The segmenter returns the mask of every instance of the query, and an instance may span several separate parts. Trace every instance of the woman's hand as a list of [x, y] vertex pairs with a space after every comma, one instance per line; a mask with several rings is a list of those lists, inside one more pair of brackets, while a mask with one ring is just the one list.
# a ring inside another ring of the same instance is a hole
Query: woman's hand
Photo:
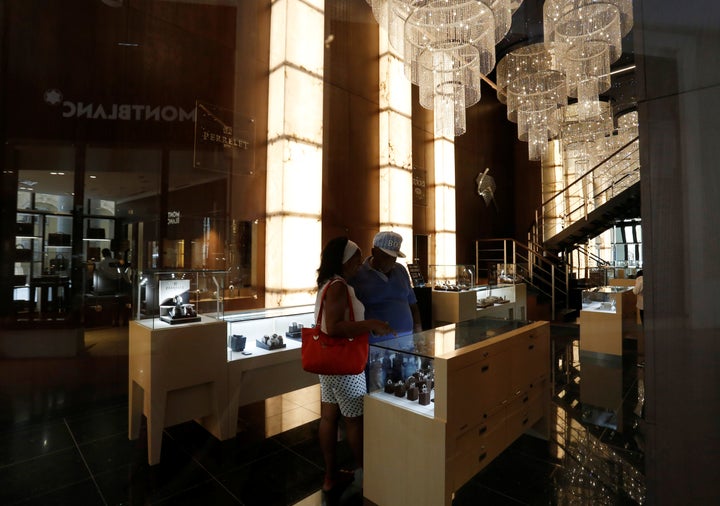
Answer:
[[394, 330], [389, 324], [388, 322], [372, 319], [364, 321], [369, 325], [369, 329], [373, 334], [378, 335], [397, 334]]

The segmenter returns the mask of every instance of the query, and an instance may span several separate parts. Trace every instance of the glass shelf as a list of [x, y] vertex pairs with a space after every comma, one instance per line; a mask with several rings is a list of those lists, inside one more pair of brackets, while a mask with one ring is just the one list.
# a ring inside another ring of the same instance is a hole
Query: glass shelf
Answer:
[[223, 295], [226, 272], [206, 270], [174, 270], [172, 271], [148, 271], [140, 273], [136, 289], [139, 302], [136, 320], [148, 320], [143, 323], [152, 328], [189, 323], [193, 323], [207, 317], [218, 319], [224, 319]]
[[533, 322], [526, 321], [485, 318], [478, 318], [436, 328], [413, 334], [394, 338], [374, 343], [371, 348], [411, 354], [430, 359], [483, 341], [504, 333], [521, 328]]
[[470, 265], [429, 265], [430, 286], [435, 290], [444, 291], [465, 291], [471, 289], [475, 286], [475, 276], [474, 267]]

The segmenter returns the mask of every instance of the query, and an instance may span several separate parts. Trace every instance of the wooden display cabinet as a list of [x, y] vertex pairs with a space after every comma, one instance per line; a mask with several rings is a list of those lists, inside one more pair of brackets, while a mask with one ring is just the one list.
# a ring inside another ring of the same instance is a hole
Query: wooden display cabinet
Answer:
[[[487, 317], [523, 320], [527, 318], [527, 286], [523, 283], [506, 283], [508, 284], [488, 285], [476, 287], [477, 305], [477, 310], [476, 317]], [[493, 297], [497, 297], [508, 302], [497, 303], [487, 306], [485, 304], [485, 300]]]
[[[376, 505], [405, 504], [434, 506], [451, 504], [454, 492], [491, 461], [528, 429], [534, 428], [547, 436], [547, 425], [542, 423], [549, 415], [550, 389], [549, 322], [523, 322], [480, 318], [378, 343], [371, 346], [371, 355], [384, 358], [386, 363], [418, 364], [421, 370], [434, 370], [434, 387], [431, 393], [432, 401], [427, 407], [380, 389], [371, 392], [365, 399], [365, 458], [364, 495], [367, 500]], [[384, 372], [391, 381], [397, 381], [398, 367]]]
[[579, 348], [581, 354], [592, 354], [596, 356], [622, 356], [622, 339], [625, 333], [635, 331], [635, 304], [636, 298], [630, 286], [606, 286], [583, 291], [582, 296], [582, 307], [578, 321], [580, 329], [580, 339]]
[[142, 414], [147, 418], [148, 460], [151, 465], [159, 463], [163, 431], [165, 427], [195, 419], [201, 423], [215, 436], [222, 440], [230, 437], [225, 411], [227, 404], [227, 325], [224, 321], [202, 315], [200, 322], [171, 325], [156, 318], [132, 321], [129, 330], [129, 439], [138, 439]]
[[[287, 332], [291, 325], [311, 326], [314, 322], [314, 305], [243, 311], [227, 317], [230, 324], [230, 334], [246, 336], [246, 342], [244, 352], [228, 350], [229, 399], [229, 423], [232, 428], [237, 425], [238, 408], [242, 406], [319, 383], [318, 375], [305, 372], [301, 366], [301, 342], [299, 338], [288, 337]], [[284, 348], [273, 350], [266, 350], [257, 345], [257, 340], [271, 334], [277, 334], [283, 337]]]
[[[527, 310], [526, 284], [521, 283], [487, 286], [477, 286], [470, 290], [456, 291], [432, 290], [432, 317], [436, 326], [465, 321], [481, 317], [490, 318], [517, 319], [522, 320], [526, 318]], [[507, 302], [485, 305], [481, 303], [491, 297], [501, 298]]]
[[[160, 462], [162, 434], [165, 427], [188, 421], [195, 420], [221, 441], [236, 436], [239, 407], [316, 384], [319, 376], [304, 371], [301, 366], [301, 341], [284, 335], [291, 324], [309, 326], [313, 321], [313, 306], [253, 310], [225, 315], [221, 298], [212, 305], [215, 313], [200, 314], [200, 321], [172, 323], [161, 319], [159, 305], [167, 298], [187, 292], [194, 293], [204, 286], [203, 278], [219, 277], [223, 272], [210, 271], [148, 272], [141, 277], [150, 288], [145, 303], [153, 307], [148, 312], [155, 315], [130, 322], [129, 367], [129, 439], [139, 438], [142, 415], [147, 418], [148, 460], [151, 466]], [[257, 346], [256, 341], [275, 332], [284, 338], [283, 348], [267, 350]], [[245, 353], [230, 348], [232, 334], [246, 335]], [[222, 294], [222, 281], [216, 280], [219, 287], [216, 293]]]

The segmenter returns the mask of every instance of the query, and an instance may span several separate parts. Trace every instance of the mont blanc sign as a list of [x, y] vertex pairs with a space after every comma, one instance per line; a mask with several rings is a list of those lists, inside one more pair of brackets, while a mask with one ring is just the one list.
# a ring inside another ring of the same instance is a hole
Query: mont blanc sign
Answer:
[[195, 108], [189, 109], [174, 105], [124, 104], [116, 103], [100, 103], [68, 100], [64, 98], [62, 92], [56, 89], [47, 89], [44, 94], [45, 102], [53, 106], [60, 106], [62, 118], [74, 118], [96, 120], [121, 121], [179, 122], [194, 121], [196, 113]]

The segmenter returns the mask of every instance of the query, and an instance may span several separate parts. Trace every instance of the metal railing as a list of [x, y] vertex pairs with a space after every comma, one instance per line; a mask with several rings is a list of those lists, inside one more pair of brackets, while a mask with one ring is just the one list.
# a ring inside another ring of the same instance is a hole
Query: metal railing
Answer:
[[588, 214], [640, 180], [639, 151], [639, 142], [637, 136], [619, 148], [608, 157], [581, 176], [568, 184], [564, 189], [559, 191], [542, 203], [539, 211], [536, 215], [537, 224], [535, 228], [538, 233], [542, 233], [542, 242], [547, 241], [580, 219], [587, 219]]
[[530, 242], [527, 246], [511, 238], [476, 239], [476, 257], [475, 266], [478, 279], [483, 278], [490, 280], [496, 276], [503, 275], [515, 282], [525, 282], [550, 299], [552, 319], [556, 319], [558, 303], [564, 302], [566, 308], [569, 301], [568, 292], [569, 283], [568, 272], [562, 259], [550, 252], [543, 249], [539, 244]]
[[[509, 238], [484, 239], [476, 240], [476, 255], [475, 264], [477, 277], [489, 279], [491, 266], [505, 273], [512, 271], [513, 278], [526, 282], [551, 300], [552, 319], [556, 319], [557, 305], [564, 302], [565, 308], [569, 307], [570, 276], [573, 268], [565, 257], [561, 257], [543, 247], [543, 243], [578, 220], [587, 218], [589, 213], [636, 183], [640, 180], [639, 143], [637, 136], [620, 147], [604, 160], [545, 201], [537, 212], [528, 235], [527, 246]], [[579, 248], [599, 266], [606, 267], [609, 262], [585, 250], [583, 245], [575, 245], [573, 249]]]

